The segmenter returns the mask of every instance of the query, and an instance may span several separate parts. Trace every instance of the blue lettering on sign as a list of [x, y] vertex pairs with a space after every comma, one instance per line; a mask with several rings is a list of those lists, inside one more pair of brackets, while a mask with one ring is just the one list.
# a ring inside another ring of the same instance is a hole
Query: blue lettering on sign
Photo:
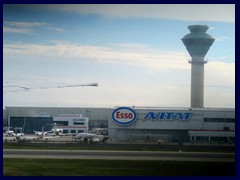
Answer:
[[170, 113], [166, 113], [165, 119], [168, 120], [172, 120], [172, 115], [175, 113], [172, 112]]
[[153, 120], [189, 120], [191, 116], [194, 113], [190, 113], [186, 112], [184, 113], [178, 112], [179, 113], [169, 112], [160, 112], [156, 113], [152, 112], [149, 112], [144, 118], [144, 120], [150, 119]]

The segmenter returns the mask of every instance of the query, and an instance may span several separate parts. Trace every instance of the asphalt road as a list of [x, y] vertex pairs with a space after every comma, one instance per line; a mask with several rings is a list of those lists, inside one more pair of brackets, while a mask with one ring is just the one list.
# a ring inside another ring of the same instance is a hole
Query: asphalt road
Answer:
[[20, 149], [3, 149], [3, 158], [44, 158], [77, 159], [103, 159], [126, 160], [163, 160], [186, 161], [197, 161], [220, 162], [235, 162], [235, 153], [217, 153], [195, 152], [170, 152], [148, 151], [120, 151], [98, 150], [42, 150]]

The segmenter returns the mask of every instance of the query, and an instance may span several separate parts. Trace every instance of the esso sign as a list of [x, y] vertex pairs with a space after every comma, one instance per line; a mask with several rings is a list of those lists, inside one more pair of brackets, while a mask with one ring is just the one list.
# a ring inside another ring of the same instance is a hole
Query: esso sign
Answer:
[[115, 109], [112, 114], [112, 118], [114, 121], [115, 122], [120, 125], [129, 125], [135, 122], [136, 118], [136, 114], [135, 111], [128, 107], [121, 107], [116, 109]]

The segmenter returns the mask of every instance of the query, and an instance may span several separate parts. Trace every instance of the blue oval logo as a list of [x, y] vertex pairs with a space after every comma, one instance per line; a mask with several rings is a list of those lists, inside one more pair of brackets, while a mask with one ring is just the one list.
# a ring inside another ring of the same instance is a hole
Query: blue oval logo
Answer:
[[112, 114], [112, 118], [114, 121], [115, 122], [120, 125], [129, 125], [135, 122], [136, 120], [136, 114], [134, 110], [128, 107], [121, 107], [116, 109], [115, 109]]

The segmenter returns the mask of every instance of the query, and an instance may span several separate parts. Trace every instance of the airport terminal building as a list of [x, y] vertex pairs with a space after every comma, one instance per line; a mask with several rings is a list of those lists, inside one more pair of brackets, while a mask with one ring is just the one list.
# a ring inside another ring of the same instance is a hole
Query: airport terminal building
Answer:
[[[58, 128], [64, 127], [65, 133], [72, 133], [87, 132], [76, 128], [73, 123], [73, 119], [75, 119], [76, 126], [84, 126], [83, 128], [88, 127], [90, 132], [93, 128], [107, 128], [109, 139], [119, 141], [150, 141], [173, 142], [224, 142], [235, 143], [235, 108], [164, 108], [142, 107], [125, 107], [103, 108], [80, 108], [34, 107], [6, 107], [4, 111], [4, 116], [8, 121], [8, 125], [12, 125], [16, 116], [23, 121], [25, 117], [28, 117], [28, 122], [32, 127], [34, 123], [29, 123], [29, 120], [40, 119], [47, 123], [57, 122], [59, 124]], [[49, 114], [49, 117], [36, 117], [36, 114], [42, 114], [42, 112]], [[83, 118], [87, 118], [88, 126], [82, 120]], [[81, 117], [76, 118], [76, 114], [81, 114]]]

